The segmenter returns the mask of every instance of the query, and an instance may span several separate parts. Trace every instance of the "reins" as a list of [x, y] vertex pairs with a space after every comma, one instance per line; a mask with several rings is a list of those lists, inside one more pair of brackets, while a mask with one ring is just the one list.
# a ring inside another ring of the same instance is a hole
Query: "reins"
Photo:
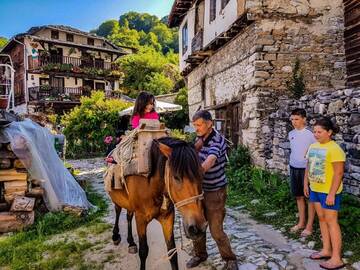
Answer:
[[199, 201], [204, 199], [204, 193], [202, 192], [201, 194], [193, 196], [189, 198], [187, 198], [179, 202], [175, 203], [175, 202], [171, 195], [170, 186], [170, 170], [169, 166], [168, 161], [166, 161], [165, 170], [165, 186], [166, 184], [167, 193], [170, 199], [176, 208], [179, 208], [188, 204]]

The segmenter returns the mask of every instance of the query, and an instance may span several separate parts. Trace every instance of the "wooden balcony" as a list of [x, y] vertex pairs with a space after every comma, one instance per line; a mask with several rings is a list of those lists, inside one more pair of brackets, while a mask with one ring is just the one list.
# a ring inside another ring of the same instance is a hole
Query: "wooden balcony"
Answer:
[[79, 103], [82, 96], [90, 96], [91, 89], [89, 89], [82, 87], [73, 88], [67, 87], [55, 87], [47, 85], [42, 86], [32, 87], [29, 88], [29, 102], [58, 102]]
[[191, 49], [192, 53], [199, 51], [201, 51], [203, 48], [203, 29], [202, 29], [197, 33], [196, 34], [192, 40]]
[[118, 69], [114, 63], [106, 62], [104, 60], [96, 59], [84, 59], [72, 57], [56, 55], [52, 55], [48, 56], [41, 56], [35, 59], [30, 55], [28, 61], [29, 66], [29, 70], [40, 70], [44, 71], [53, 70], [57, 70], [65, 72], [76, 72], [82, 69], [90, 69], [92, 68], [105, 70], [109, 70], [109, 71]]

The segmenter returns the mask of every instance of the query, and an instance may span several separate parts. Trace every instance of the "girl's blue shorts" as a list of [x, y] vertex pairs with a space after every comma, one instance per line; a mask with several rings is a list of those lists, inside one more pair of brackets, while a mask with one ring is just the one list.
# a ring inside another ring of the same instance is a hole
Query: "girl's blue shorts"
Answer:
[[332, 206], [326, 204], [326, 198], [328, 194], [326, 193], [317, 192], [313, 191], [310, 188], [309, 200], [314, 203], [317, 202], [319, 202], [320, 203], [322, 208], [327, 209], [329, 209], [339, 211], [340, 207], [341, 198], [341, 194], [336, 194], [335, 197], [335, 201], [334, 205], [330, 205]]

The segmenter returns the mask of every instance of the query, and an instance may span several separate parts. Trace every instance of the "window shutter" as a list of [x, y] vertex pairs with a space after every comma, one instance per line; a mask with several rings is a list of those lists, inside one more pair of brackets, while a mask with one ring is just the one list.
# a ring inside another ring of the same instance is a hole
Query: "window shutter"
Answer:
[[210, 22], [214, 21], [216, 17], [216, 0], [210, 0]]

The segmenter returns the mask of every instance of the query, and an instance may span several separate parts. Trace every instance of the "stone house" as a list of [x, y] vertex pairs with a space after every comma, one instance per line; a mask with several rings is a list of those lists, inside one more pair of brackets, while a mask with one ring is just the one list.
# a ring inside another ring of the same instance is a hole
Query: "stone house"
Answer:
[[[180, 67], [188, 86], [190, 118], [200, 107], [210, 110], [215, 117], [215, 127], [223, 132], [235, 144], [245, 144], [250, 148], [255, 164], [267, 168], [287, 173], [289, 146], [286, 136], [290, 129], [289, 112], [297, 106], [306, 108], [311, 118], [324, 114], [334, 117], [341, 126], [341, 133], [336, 138], [346, 151], [348, 158], [345, 180], [347, 191], [360, 195], [360, 108], [360, 87], [360, 60], [359, 49], [360, 45], [359, 6], [360, 2], [355, 0], [200, 0], [175, 0], [169, 18], [169, 26], [179, 27]], [[300, 69], [303, 74], [306, 91], [305, 95], [299, 100], [293, 98], [288, 86], [292, 78], [296, 61], [300, 64]]]
[[67, 26], [59, 25], [46, 25], [29, 29], [26, 33], [19, 34], [12, 38], [0, 53], [11, 55], [15, 70], [15, 100], [16, 110], [21, 113], [30, 110], [41, 110], [48, 106], [52, 106], [57, 111], [67, 110], [79, 104], [80, 97], [89, 94], [91, 90], [104, 90], [110, 93], [114, 90], [119, 89], [122, 74], [114, 63], [117, 58], [132, 53], [133, 49], [125, 47], [119, 47], [102, 37]]

